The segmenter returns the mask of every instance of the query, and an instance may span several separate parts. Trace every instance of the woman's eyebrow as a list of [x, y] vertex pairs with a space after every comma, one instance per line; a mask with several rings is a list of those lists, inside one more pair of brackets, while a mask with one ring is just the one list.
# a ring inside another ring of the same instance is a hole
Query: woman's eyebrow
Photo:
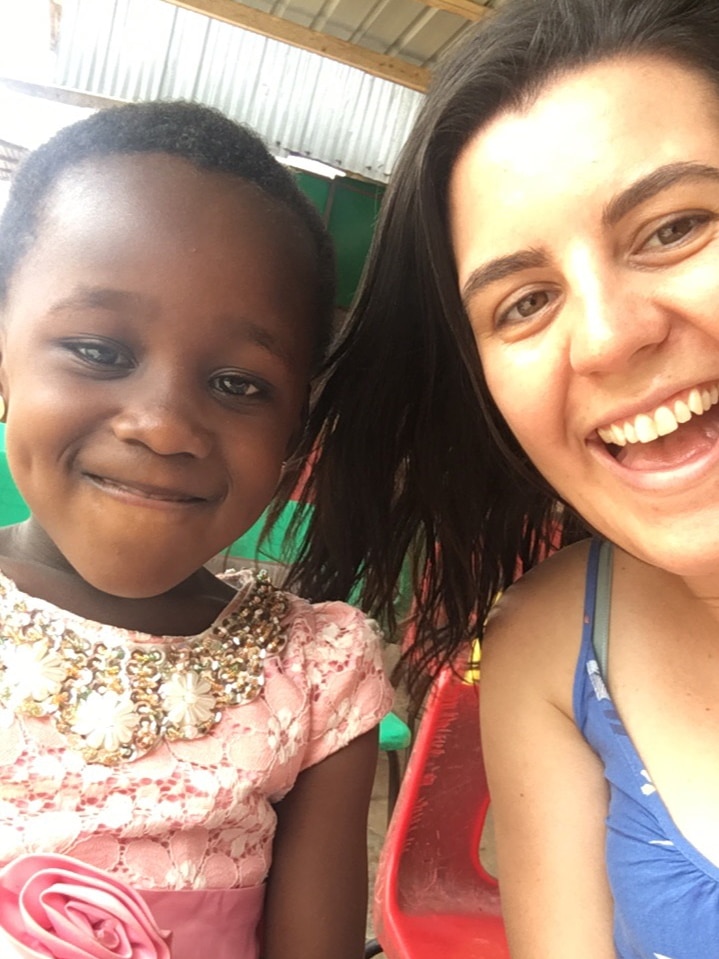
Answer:
[[[719, 167], [691, 162], [678, 162], [660, 167], [631, 184], [608, 203], [602, 217], [604, 224], [614, 225], [636, 207], [676, 184], [688, 180], [708, 180], [719, 183]], [[522, 270], [548, 266], [549, 258], [545, 253], [536, 249], [529, 249], [493, 259], [473, 270], [461, 290], [462, 301], [466, 309], [471, 298], [488, 285]]]
[[543, 251], [536, 249], [528, 249], [522, 251], [492, 259], [473, 270], [462, 287], [461, 294], [463, 304], [466, 309], [471, 298], [488, 285], [503, 279], [515, 273], [529, 269], [548, 266], [549, 258]]
[[637, 180], [619, 193], [607, 205], [603, 214], [603, 224], [614, 225], [636, 207], [679, 182], [690, 180], [704, 180], [719, 181], [719, 168], [694, 162], [678, 162], [662, 166]]

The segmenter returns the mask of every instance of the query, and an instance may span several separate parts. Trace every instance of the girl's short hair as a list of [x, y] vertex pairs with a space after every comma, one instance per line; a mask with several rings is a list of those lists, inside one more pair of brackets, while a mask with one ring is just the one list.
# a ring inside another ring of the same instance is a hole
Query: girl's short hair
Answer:
[[482, 22], [440, 68], [390, 182], [361, 289], [343, 338], [331, 356], [306, 442], [319, 444], [320, 456], [306, 495], [317, 503], [305, 550], [293, 574], [301, 591], [315, 598], [342, 596], [361, 583], [363, 604], [394, 627], [395, 591], [406, 556], [412, 557], [418, 639], [411, 658], [415, 669], [430, 662], [435, 669], [481, 628], [495, 595], [553, 546], [587, 535], [588, 530], [540, 476], [506, 426], [487, 389], [471, 329], [460, 298], [448, 222], [447, 190], [453, 166], [468, 140], [502, 110], [528, 106], [550, 80], [593, 63], [620, 56], [661, 55], [700, 71], [719, 89], [719, 0], [509, 0]]
[[38, 237], [46, 201], [54, 184], [65, 171], [90, 159], [119, 154], [162, 153], [184, 159], [204, 170], [227, 173], [253, 183], [268, 195], [286, 206], [304, 226], [315, 249], [317, 285], [316, 300], [317, 341], [316, 350], [318, 362], [324, 354], [330, 339], [333, 320], [335, 293], [335, 270], [332, 243], [319, 214], [298, 187], [291, 173], [274, 158], [258, 135], [212, 108], [200, 104], [180, 101], [154, 101], [126, 104], [101, 111], [63, 129], [25, 158], [14, 178], [7, 203], [0, 222], [0, 306], [5, 300], [13, 271]]

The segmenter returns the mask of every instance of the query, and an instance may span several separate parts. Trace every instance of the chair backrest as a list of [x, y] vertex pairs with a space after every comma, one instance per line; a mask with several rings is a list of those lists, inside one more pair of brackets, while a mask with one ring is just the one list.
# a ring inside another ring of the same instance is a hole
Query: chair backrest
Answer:
[[489, 805], [489, 797], [482, 755], [478, 716], [479, 685], [445, 669], [435, 682], [424, 711], [381, 857], [375, 894], [375, 929], [387, 959], [509, 959], [502, 921], [496, 880], [485, 870], [478, 854]]

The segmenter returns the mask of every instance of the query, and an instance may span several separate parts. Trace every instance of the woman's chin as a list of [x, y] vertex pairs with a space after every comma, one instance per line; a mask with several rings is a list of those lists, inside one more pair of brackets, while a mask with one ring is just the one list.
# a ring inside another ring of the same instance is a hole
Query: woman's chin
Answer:
[[715, 578], [719, 585], [719, 517], [713, 531], [709, 527], [694, 535], [689, 531], [683, 536], [677, 535], [678, 530], [669, 530], [665, 536], [648, 536], [638, 541], [628, 541], [623, 537], [617, 537], [613, 540], [627, 552], [646, 563], [685, 580]]

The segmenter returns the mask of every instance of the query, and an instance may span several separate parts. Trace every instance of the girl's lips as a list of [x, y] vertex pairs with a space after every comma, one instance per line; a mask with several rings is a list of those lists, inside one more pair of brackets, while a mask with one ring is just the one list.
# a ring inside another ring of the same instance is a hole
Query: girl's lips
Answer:
[[99, 487], [104, 491], [119, 498], [137, 501], [146, 501], [148, 505], [155, 504], [159, 506], [182, 506], [195, 505], [207, 503], [209, 499], [181, 490], [158, 487], [140, 483], [127, 483], [117, 480], [93, 474], [86, 474], [93, 484]]

